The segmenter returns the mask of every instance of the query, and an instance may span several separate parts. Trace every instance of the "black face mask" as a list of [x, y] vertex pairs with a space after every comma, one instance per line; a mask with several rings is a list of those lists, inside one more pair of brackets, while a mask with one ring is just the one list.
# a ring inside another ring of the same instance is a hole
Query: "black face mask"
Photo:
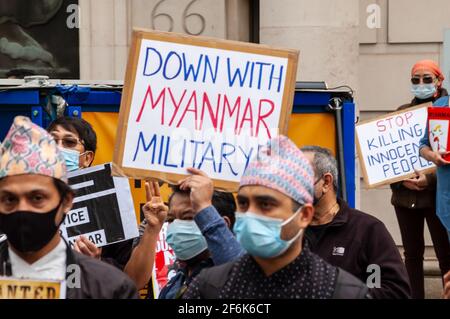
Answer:
[[65, 218], [56, 226], [55, 219], [56, 215], [61, 205], [62, 201], [61, 201], [56, 208], [46, 213], [38, 213], [30, 211], [17, 211], [13, 213], [5, 214], [0, 213], [0, 231], [6, 234], [8, 242], [17, 250], [24, 253], [29, 252], [36, 252], [43, 248], [54, 236], [58, 230], [59, 226]]

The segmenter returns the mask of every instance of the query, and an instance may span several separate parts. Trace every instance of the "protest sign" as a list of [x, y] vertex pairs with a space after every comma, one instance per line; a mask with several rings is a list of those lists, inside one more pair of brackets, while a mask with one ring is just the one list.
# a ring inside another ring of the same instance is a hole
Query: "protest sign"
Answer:
[[58, 281], [45, 281], [17, 279], [12, 277], [0, 277], [0, 299], [65, 299], [65, 283]]
[[419, 106], [381, 116], [356, 125], [356, 132], [357, 146], [359, 158], [362, 168], [363, 176], [369, 188], [396, 182], [415, 176], [415, 171], [426, 172], [433, 170], [435, 168], [433, 163], [419, 156], [419, 142], [426, 132], [427, 110], [428, 104], [423, 104]]
[[76, 196], [73, 201], [73, 207], [68, 213], [60, 229], [63, 236], [72, 245], [79, 235], [84, 235], [99, 247], [133, 238], [138, 237], [138, 229], [129, 182], [126, 178], [116, 177], [111, 177], [111, 164], [108, 163], [68, 173], [69, 184], [76, 193]]
[[155, 255], [155, 259], [152, 277], [153, 292], [153, 296], [156, 300], [159, 295], [162, 288], [166, 286], [171, 277], [174, 275], [174, 271], [170, 271], [171, 267], [173, 267], [176, 258], [174, 253], [166, 241], [166, 236], [168, 223], [164, 223], [159, 235], [156, 248]]
[[[449, 128], [450, 118], [450, 107], [428, 107], [428, 116], [429, 138], [430, 143], [432, 150], [441, 153], [445, 153], [450, 151], [450, 132]], [[445, 160], [450, 161], [450, 154], [442, 156]]]
[[270, 138], [280, 134], [286, 134], [288, 122], [292, 108], [298, 56], [298, 51], [272, 48], [266, 46], [218, 39], [152, 31], [134, 30], [121, 104], [113, 164], [113, 174], [121, 176], [126, 176], [139, 179], [156, 178], [173, 184], [187, 174], [186, 168], [195, 167], [204, 171], [214, 180], [217, 188], [227, 190], [235, 190], [246, 167], [261, 146], [265, 145]]

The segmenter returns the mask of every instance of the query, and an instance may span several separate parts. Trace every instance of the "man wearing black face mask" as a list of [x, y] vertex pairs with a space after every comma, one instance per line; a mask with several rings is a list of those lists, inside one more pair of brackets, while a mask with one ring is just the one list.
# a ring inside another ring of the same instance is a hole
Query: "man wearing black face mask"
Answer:
[[[316, 146], [308, 146], [301, 149], [312, 165], [315, 173], [314, 194], [314, 204], [315, 212], [310, 225], [305, 232], [305, 237], [309, 244], [312, 251], [331, 264], [347, 271], [369, 285], [370, 293], [374, 299], [409, 298], [410, 291], [406, 270], [398, 250], [392, 238], [383, 223], [374, 217], [349, 207], [345, 201], [337, 197], [338, 183], [338, 171], [336, 161], [329, 150]], [[375, 274], [374, 269], [379, 269], [378, 279], [371, 275]]]
[[73, 192], [67, 184], [67, 173], [64, 159], [52, 137], [41, 128], [34, 124], [27, 117], [17, 116], [0, 149], [0, 230], [6, 234], [7, 240], [0, 244], [0, 276], [37, 280], [52, 280], [63, 281], [74, 273], [78, 278], [71, 283], [67, 282], [66, 297], [71, 299], [90, 298], [137, 298], [136, 288], [128, 277], [114, 267], [72, 251], [60, 236], [59, 227], [72, 206]]

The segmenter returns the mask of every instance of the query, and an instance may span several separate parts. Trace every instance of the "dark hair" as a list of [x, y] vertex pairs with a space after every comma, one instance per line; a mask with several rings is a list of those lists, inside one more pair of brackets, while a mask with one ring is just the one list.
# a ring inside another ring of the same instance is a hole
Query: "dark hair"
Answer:
[[[235, 217], [236, 205], [234, 197], [232, 193], [226, 192], [221, 192], [215, 190], [213, 194], [212, 200], [212, 204], [218, 212], [222, 217], [228, 217], [230, 221], [230, 228], [232, 229], [234, 225], [235, 221]], [[177, 194], [188, 196], [190, 195], [190, 190], [182, 190], [176, 185], [170, 185], [172, 192], [168, 200], [168, 205], [170, 208], [171, 199]]]
[[75, 193], [73, 189], [67, 184], [61, 180], [59, 179], [53, 178], [54, 184], [62, 200], [68, 195], [76, 196], [75, 195]]
[[222, 217], [228, 217], [230, 221], [230, 229], [234, 229], [233, 228], [235, 222], [235, 218], [236, 206], [235, 199], [232, 193], [226, 192], [214, 191], [212, 199], [212, 204], [216, 209]]
[[32, 70], [20, 68], [16, 68], [18, 69], [12, 69], [7, 72], [6, 75], [7, 78], [13, 77], [15, 78], [22, 79], [26, 76], [32, 76], [36, 74], [32, 71]]
[[67, 130], [73, 133], [76, 133], [82, 141], [86, 151], [92, 151], [95, 155], [97, 144], [97, 137], [95, 131], [89, 123], [83, 119], [75, 117], [65, 116], [58, 118], [49, 124], [46, 131], [50, 132], [54, 130], [58, 125]]
[[177, 185], [169, 185], [169, 186], [172, 191], [168, 199], [168, 205], [170, 208], [171, 202], [174, 196], [178, 194], [178, 195], [182, 195], [189, 196], [190, 192], [189, 190], [181, 190], [179, 186]]

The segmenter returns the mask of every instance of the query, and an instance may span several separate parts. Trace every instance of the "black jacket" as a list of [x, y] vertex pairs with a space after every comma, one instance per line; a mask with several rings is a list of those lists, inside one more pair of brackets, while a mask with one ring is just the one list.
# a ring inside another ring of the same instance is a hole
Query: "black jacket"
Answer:
[[[240, 260], [235, 260], [218, 266], [205, 268], [194, 278], [193, 283], [188, 289], [188, 292], [182, 297], [185, 299], [220, 299], [220, 295], [227, 281], [231, 278], [233, 269], [235, 265]], [[331, 267], [336, 270], [337, 275], [333, 293], [331, 298], [334, 299], [373, 299], [372, 298], [365, 284], [351, 274], [337, 267]], [[320, 259], [320, 257], [310, 253], [315, 258]]]
[[[68, 287], [66, 293], [66, 299], [138, 299], [138, 294], [135, 285], [127, 275], [114, 267], [101, 261], [95, 259], [78, 253], [69, 248], [66, 242], [67, 250], [67, 266], [72, 265], [78, 265], [81, 272], [80, 279], [80, 288], [69, 288], [70, 276], [75, 273], [68, 268], [67, 276], [68, 282], [67, 283]], [[11, 276], [11, 266], [9, 258], [7, 241], [0, 243], [0, 276]]]
[[391, 236], [383, 223], [375, 217], [351, 208], [342, 200], [337, 200], [341, 208], [332, 222], [324, 226], [310, 226], [306, 229], [305, 237], [309, 244], [311, 251], [315, 253], [331, 264], [339, 267], [349, 272], [364, 282], [371, 276], [369, 282], [373, 283], [374, 270], [368, 269], [368, 265], [379, 265], [381, 270], [380, 283], [381, 287], [369, 289], [371, 296], [376, 299], [410, 298], [410, 292], [409, 280], [406, 269], [399, 252]]

